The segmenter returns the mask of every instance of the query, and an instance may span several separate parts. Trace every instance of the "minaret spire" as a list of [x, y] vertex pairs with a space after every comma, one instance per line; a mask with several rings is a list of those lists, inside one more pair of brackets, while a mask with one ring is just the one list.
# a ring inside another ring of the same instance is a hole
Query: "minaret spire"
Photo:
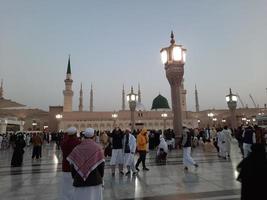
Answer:
[[172, 45], [175, 44], [174, 34], [172, 30], [171, 33], [171, 41], [170, 42]]
[[69, 56], [67, 70], [66, 78], [64, 82], [65, 82], [65, 90], [63, 91], [64, 99], [64, 103], [63, 112], [71, 112], [72, 110], [72, 100], [73, 96], [72, 85], [73, 81], [71, 77], [71, 69], [70, 58], [70, 54]]
[[0, 92], [0, 99], [4, 98], [3, 95], [3, 79], [1, 79], [1, 83]]
[[138, 83], [138, 103], [141, 103], [141, 96], [140, 83]]
[[123, 83], [122, 96], [122, 109], [124, 112], [125, 108], [125, 92], [124, 85]]
[[69, 54], [68, 65], [67, 70], [67, 74], [71, 74], [71, 67], [70, 60], [70, 56]]
[[90, 97], [90, 106], [89, 111], [92, 112], [93, 112], [93, 87], [91, 83]]
[[80, 91], [79, 104], [79, 111], [82, 112], [83, 110], [83, 96], [82, 83], [81, 84]]
[[198, 94], [197, 88], [195, 83], [195, 98], [196, 108], [196, 112], [199, 112], [200, 111], [199, 107]]

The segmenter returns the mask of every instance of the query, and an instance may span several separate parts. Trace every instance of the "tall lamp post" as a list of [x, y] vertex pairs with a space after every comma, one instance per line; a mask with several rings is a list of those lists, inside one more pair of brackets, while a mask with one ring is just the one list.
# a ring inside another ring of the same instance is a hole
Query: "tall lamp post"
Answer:
[[212, 120], [213, 122], [213, 126], [216, 127], [217, 118], [213, 118]]
[[214, 116], [215, 116], [215, 114], [211, 112], [212, 113], [209, 113], [207, 114], [210, 120], [211, 121], [212, 121]]
[[164, 135], [164, 131], [166, 130], [166, 120], [168, 116], [168, 114], [166, 113], [162, 113], [161, 116], [163, 119], [163, 133]]
[[229, 109], [231, 113], [231, 124], [233, 131], [236, 127], [236, 115], [235, 113], [237, 105], [237, 96], [232, 93], [231, 89], [230, 87], [230, 91], [229, 95], [226, 95], [226, 101]]
[[60, 121], [63, 117], [63, 115], [61, 114], [56, 114], [56, 116], [55, 116], [57, 120], [58, 124], [57, 125], [57, 130], [59, 133], [59, 127]]
[[186, 59], [186, 49], [181, 46], [183, 45], [177, 45], [175, 44], [174, 35], [172, 31], [171, 34], [171, 38], [170, 43], [171, 43], [169, 47], [163, 48], [160, 50], [162, 63], [165, 65], [166, 76], [170, 85], [171, 89], [172, 108], [173, 114], [173, 127], [175, 135], [176, 144], [178, 144], [181, 138], [182, 134], [182, 111], [181, 107], [180, 90], [181, 83], [183, 79], [184, 71], [184, 66]]
[[131, 91], [128, 95], [127, 93], [127, 100], [129, 104], [129, 106], [131, 113], [131, 130], [134, 131], [135, 127], [134, 110], [135, 112], [136, 107], [136, 103], [138, 100], [138, 95], [133, 92], [133, 87], [131, 87]]
[[37, 122], [34, 120], [33, 119], [32, 126], [33, 131], [36, 131]]
[[112, 115], [113, 120], [114, 120], [113, 125], [114, 129], [116, 125], [116, 119], [117, 121], [118, 114], [114, 112]]

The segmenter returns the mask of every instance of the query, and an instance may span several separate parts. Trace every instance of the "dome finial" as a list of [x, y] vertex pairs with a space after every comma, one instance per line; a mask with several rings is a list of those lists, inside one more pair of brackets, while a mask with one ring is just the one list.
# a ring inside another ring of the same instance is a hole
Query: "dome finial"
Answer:
[[171, 38], [170, 43], [173, 44], [175, 43], [174, 36], [174, 34], [172, 30], [171, 32]]

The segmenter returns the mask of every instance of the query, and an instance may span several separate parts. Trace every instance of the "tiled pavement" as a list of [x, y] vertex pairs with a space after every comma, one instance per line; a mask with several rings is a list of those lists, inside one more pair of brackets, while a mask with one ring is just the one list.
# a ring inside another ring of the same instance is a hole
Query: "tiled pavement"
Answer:
[[[192, 153], [193, 158], [198, 162], [199, 166], [196, 170], [193, 166], [188, 172], [183, 171], [181, 150], [174, 150], [169, 153], [167, 164], [158, 166], [155, 162], [155, 151], [150, 151], [147, 160], [147, 165], [151, 170], [147, 172], [140, 171], [138, 177], [131, 177], [121, 176], [117, 174], [112, 178], [109, 165], [109, 158], [106, 162], [104, 194], [104, 199], [120, 199], [171, 200], [177, 199], [182, 200], [229, 200], [240, 199], [240, 183], [236, 181], [237, 173], [235, 169], [238, 163], [241, 159], [240, 154], [235, 141], [233, 141], [230, 161], [218, 158], [215, 150], [204, 150], [202, 146], [195, 148]], [[60, 179], [61, 175], [61, 154], [60, 150], [56, 150], [54, 144], [43, 145], [43, 158], [39, 161], [31, 161], [31, 146], [25, 149], [23, 168], [10, 168], [10, 162], [12, 154], [12, 150], [0, 150], [0, 200], [49, 200], [58, 199]]]

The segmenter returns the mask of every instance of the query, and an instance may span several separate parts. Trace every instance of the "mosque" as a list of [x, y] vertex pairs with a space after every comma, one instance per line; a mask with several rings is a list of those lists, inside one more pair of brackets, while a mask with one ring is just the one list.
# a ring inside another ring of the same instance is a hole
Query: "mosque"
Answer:
[[[63, 92], [64, 100], [63, 106], [49, 106], [48, 123], [49, 131], [65, 130], [71, 126], [75, 126], [80, 131], [84, 130], [87, 127], [91, 127], [97, 130], [111, 130], [114, 126], [118, 126], [123, 129], [130, 127], [131, 123], [130, 118], [130, 110], [126, 108], [125, 96], [126, 98], [124, 87], [122, 89], [122, 97], [121, 110], [115, 113], [111, 111], [103, 111], [105, 112], [94, 111], [94, 92], [92, 86], [90, 92], [90, 103], [89, 110], [85, 110], [83, 104], [83, 89], [81, 84], [79, 95], [79, 105], [76, 111], [73, 107], [73, 97], [72, 82], [73, 84], [70, 59], [69, 57], [67, 68], [66, 79], [64, 80], [65, 84], [65, 88]], [[173, 113], [166, 98], [159, 94], [152, 102], [151, 110], [146, 110], [142, 103], [142, 99], [140, 85], [138, 85], [138, 101], [134, 115], [135, 117], [135, 127], [136, 129], [144, 127], [155, 130], [172, 128], [173, 127], [172, 123]], [[230, 125], [230, 115], [229, 111], [225, 109], [219, 110], [215, 110], [215, 109], [200, 111], [199, 105], [197, 88], [195, 86], [195, 93], [196, 111], [194, 112], [186, 110], [186, 91], [184, 88], [184, 84], [182, 83], [180, 90], [183, 124], [191, 128], [211, 126], [222, 126], [226, 124]], [[254, 119], [261, 109], [257, 108], [241, 108], [236, 111], [238, 125], [239, 124], [243, 123], [244, 117], [245, 115], [247, 120], [254, 120]], [[213, 118], [208, 117], [208, 113], [213, 113]]]
[[[73, 108], [73, 94], [72, 85], [73, 81], [72, 78], [70, 58], [69, 57], [65, 82], [65, 89], [63, 92], [64, 98], [64, 102], [63, 106], [50, 106], [49, 111], [49, 130], [54, 131], [59, 129], [64, 130], [71, 126], [75, 126], [79, 131], [83, 130], [87, 127], [91, 127], [98, 130], [111, 130], [114, 126], [118, 126], [123, 129], [129, 127], [131, 123], [130, 118], [130, 111], [126, 105], [126, 95], [123, 85], [121, 100], [122, 98], [121, 108], [118, 112], [104, 111], [105, 112], [94, 111], [94, 92], [92, 86], [90, 92], [90, 103], [89, 110], [84, 110], [83, 101], [83, 91], [82, 84], [79, 93], [79, 105], [76, 112]], [[146, 110], [144, 105], [142, 103], [142, 98], [140, 86], [138, 84], [138, 101], [136, 105], [135, 118], [135, 128], [140, 128], [145, 127], [149, 129], [153, 129], [172, 128], [172, 113], [167, 99], [159, 94], [153, 101], [151, 110]], [[192, 127], [193, 121], [197, 126], [197, 120], [186, 120], [186, 91], [182, 83], [181, 92], [182, 101], [181, 101], [184, 120], [184, 123], [190, 123]], [[56, 120], [55, 115], [60, 116]]]
[[[94, 92], [91, 85], [89, 110], [85, 110], [83, 104], [83, 89], [81, 84], [79, 95], [79, 105], [76, 111], [73, 107], [73, 99], [74, 93], [72, 89], [72, 82], [73, 84], [71, 69], [70, 59], [69, 57], [65, 82], [65, 88], [63, 92], [64, 100], [63, 106], [50, 106], [48, 112], [37, 108], [30, 108], [25, 105], [3, 97], [4, 93], [3, 81], [1, 81], [0, 90], [0, 132], [25, 130], [28, 131], [41, 131], [45, 130], [50, 131], [66, 130], [69, 126], [75, 126], [79, 131], [83, 130], [87, 127], [92, 127], [98, 130], [111, 130], [114, 126], [118, 126], [124, 129], [131, 126], [130, 116], [130, 112], [126, 98], [124, 87], [122, 87], [121, 100], [121, 109], [115, 113], [111, 111], [98, 112], [94, 110]], [[172, 123], [173, 113], [166, 98], [159, 94], [152, 102], [151, 110], [147, 110], [142, 103], [142, 96], [140, 86], [138, 84], [138, 100], [135, 112], [135, 128], [140, 128], [145, 127], [149, 129], [167, 129], [173, 127]], [[195, 111], [188, 111], [186, 107], [186, 92], [183, 83], [180, 90], [183, 124], [192, 128], [201, 127], [230, 125], [230, 114], [228, 109], [216, 109], [200, 110], [197, 88], [195, 86]], [[266, 105], [263, 109], [258, 107], [253, 108], [241, 107], [236, 110], [236, 120], [238, 125], [250, 122], [255, 122], [257, 116], [267, 114]]]

